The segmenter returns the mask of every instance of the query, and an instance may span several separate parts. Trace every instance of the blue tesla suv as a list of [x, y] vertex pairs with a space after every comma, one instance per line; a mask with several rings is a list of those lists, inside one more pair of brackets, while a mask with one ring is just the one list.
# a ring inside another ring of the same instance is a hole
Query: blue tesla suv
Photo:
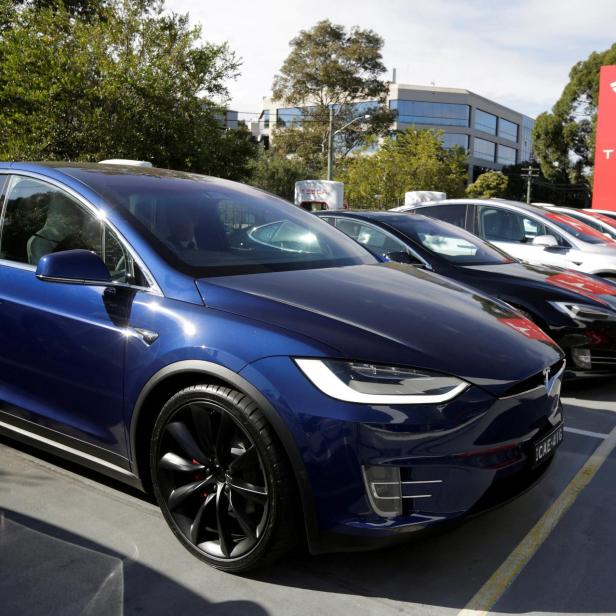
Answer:
[[0, 167], [0, 432], [77, 461], [141, 489], [151, 489], [174, 534], [193, 554], [219, 569], [238, 573], [271, 561], [304, 537], [312, 553], [383, 545], [427, 528], [449, 522], [520, 492], [545, 472], [564, 433], [559, 393], [565, 361], [557, 345], [506, 305], [437, 275], [404, 264], [384, 263], [324, 221], [277, 198], [240, 184], [191, 174], [117, 165], [2, 163]]

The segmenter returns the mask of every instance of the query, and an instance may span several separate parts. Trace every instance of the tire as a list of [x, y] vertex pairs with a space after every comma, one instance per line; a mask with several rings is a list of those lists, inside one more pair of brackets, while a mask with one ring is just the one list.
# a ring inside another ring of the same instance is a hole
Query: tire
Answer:
[[170, 528], [183, 545], [193, 554], [215, 568], [232, 573], [241, 573], [269, 564], [289, 550], [296, 541], [295, 485], [287, 460], [262, 413], [254, 402], [242, 393], [219, 385], [204, 384], [185, 388], [174, 395], [165, 403], [154, 425], [150, 449], [150, 469], [155, 497]]

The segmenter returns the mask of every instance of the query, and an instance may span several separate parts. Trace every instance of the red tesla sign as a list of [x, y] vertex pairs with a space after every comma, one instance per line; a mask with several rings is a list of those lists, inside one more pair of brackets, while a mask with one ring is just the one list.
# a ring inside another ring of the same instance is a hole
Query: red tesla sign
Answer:
[[594, 182], [592, 207], [597, 209], [616, 210], [616, 65], [601, 66], [600, 73], [600, 82], [594, 174]]

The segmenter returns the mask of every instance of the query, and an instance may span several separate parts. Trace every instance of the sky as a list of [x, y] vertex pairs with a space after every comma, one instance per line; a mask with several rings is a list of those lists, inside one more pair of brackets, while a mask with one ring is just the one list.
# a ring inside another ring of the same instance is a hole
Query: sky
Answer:
[[383, 60], [387, 70], [383, 78], [391, 79], [392, 68], [397, 68], [397, 83], [464, 88], [533, 117], [552, 107], [566, 85], [570, 67], [593, 52], [606, 49], [616, 42], [616, 0], [310, 0], [258, 1], [166, 0], [167, 9], [180, 13], [189, 13], [192, 24], [201, 24], [203, 40], [219, 43], [225, 41], [242, 60], [241, 77], [227, 83], [231, 97], [229, 108], [243, 113], [240, 117], [255, 120], [261, 109], [262, 98], [269, 96], [273, 79], [290, 50], [289, 41], [303, 29], [309, 29], [320, 20], [326, 19], [349, 28], [353, 26], [374, 30], [384, 39]]

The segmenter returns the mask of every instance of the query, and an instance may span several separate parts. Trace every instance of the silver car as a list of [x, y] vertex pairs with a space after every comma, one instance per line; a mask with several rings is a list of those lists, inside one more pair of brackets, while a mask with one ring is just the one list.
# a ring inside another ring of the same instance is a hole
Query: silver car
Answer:
[[459, 226], [490, 242], [518, 259], [531, 263], [557, 266], [616, 279], [616, 242], [597, 230], [560, 212], [512, 201], [497, 199], [449, 199], [410, 207], [404, 206], [395, 210], [427, 215]]

